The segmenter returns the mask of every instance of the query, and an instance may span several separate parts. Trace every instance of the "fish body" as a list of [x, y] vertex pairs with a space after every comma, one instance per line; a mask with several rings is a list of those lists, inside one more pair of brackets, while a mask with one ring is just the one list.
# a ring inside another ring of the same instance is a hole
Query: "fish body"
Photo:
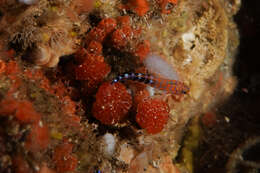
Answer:
[[153, 76], [149, 74], [137, 73], [123, 73], [112, 80], [112, 83], [121, 82], [127, 80], [129, 80], [141, 82], [149, 85], [158, 89], [163, 90], [171, 94], [185, 94], [189, 91], [189, 87], [182, 82], [181, 81], [168, 79], [157, 77]]
[[154, 82], [152, 86], [161, 90], [167, 91], [167, 92], [171, 94], [175, 94], [179, 95], [180, 94], [184, 94], [188, 93], [189, 89], [189, 87], [187, 85], [180, 81], [167, 79], [161, 78], [153, 78]]

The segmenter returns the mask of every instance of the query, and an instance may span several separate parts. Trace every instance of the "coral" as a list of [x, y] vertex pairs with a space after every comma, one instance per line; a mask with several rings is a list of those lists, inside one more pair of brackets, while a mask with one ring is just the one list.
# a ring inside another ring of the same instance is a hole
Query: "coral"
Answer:
[[85, 48], [82, 48], [78, 49], [75, 53], [74, 58], [77, 63], [78, 64], [82, 64], [84, 62], [85, 58], [86, 58], [92, 54], [89, 54]]
[[111, 70], [110, 66], [105, 62], [104, 63], [104, 58], [103, 56], [90, 54], [89, 56], [85, 58], [84, 62], [75, 68], [75, 76], [77, 80], [86, 80], [86, 84], [85, 86], [89, 89], [91, 89], [96, 88], [99, 83], [103, 81], [104, 78], [108, 75]]
[[66, 139], [64, 142], [64, 143], [58, 146], [54, 149], [53, 160], [54, 164], [55, 162], [57, 172], [60, 173], [73, 171], [76, 169], [77, 165], [77, 158], [72, 154], [73, 144], [69, 143]]
[[141, 62], [144, 62], [142, 61], [146, 58], [150, 51], [150, 42], [148, 40], [144, 40], [144, 41], [138, 44], [135, 51], [135, 55], [139, 57]]
[[144, 90], [137, 90], [139, 91], [135, 92], [134, 101], [134, 107], [137, 108], [137, 105], [142, 102], [146, 99], [148, 99], [150, 95], [147, 89], [142, 89]]
[[213, 112], [209, 112], [205, 113], [202, 117], [201, 120], [203, 124], [204, 125], [208, 127], [213, 127], [217, 122], [217, 117], [215, 113]]
[[129, 0], [127, 5], [138, 15], [142, 17], [143, 16], [148, 12], [149, 8], [148, 2], [145, 0]]
[[116, 27], [117, 25], [117, 21], [115, 19], [111, 18], [107, 18], [103, 19], [99, 22], [98, 27], [99, 28], [101, 28], [105, 31], [106, 35], [110, 34]]
[[138, 34], [138, 30], [132, 28], [131, 23], [130, 17], [128, 16], [122, 16], [117, 18], [118, 24], [118, 28], [111, 34], [111, 38], [110, 42], [112, 43], [115, 48], [120, 49], [125, 47], [132, 39], [137, 37], [139, 33]]
[[123, 27], [118, 29], [113, 32], [111, 37], [111, 41], [114, 46], [114, 47], [119, 49], [126, 46], [126, 45], [131, 38], [133, 33], [132, 34], [132, 29], [129, 27]]
[[[75, 51], [77, 39], [74, 33], [73, 35], [74, 22], [79, 22], [80, 20], [76, 15], [77, 12], [63, 4], [63, 12], [57, 9], [48, 7], [58, 5], [49, 1], [40, 0], [36, 4], [27, 6], [21, 5], [15, 8], [16, 13], [6, 17], [10, 20], [9, 18], [15, 18], [15, 21], [4, 21], [5, 27], [9, 29], [3, 29], [7, 33], [9, 42], [23, 55], [24, 59], [28, 60], [38, 65], [44, 65], [50, 67], [55, 67], [58, 63], [60, 57], [66, 55], [74, 53]], [[34, 1], [23, 1], [23, 3], [29, 3]], [[73, 9], [74, 7], [72, 4], [71, 6]]]
[[77, 80], [85, 81], [84, 82], [84, 87], [86, 88], [87, 92], [88, 93], [92, 93], [95, 88], [97, 88], [98, 84], [103, 81], [106, 76], [110, 73], [111, 69], [111, 67], [104, 61], [103, 52], [103, 45], [102, 45], [104, 41], [112, 32], [116, 32], [114, 31], [117, 25], [117, 21], [115, 19], [111, 18], [104, 18], [99, 22], [97, 26], [91, 29], [88, 33], [85, 40], [86, 46], [88, 48], [82, 48], [77, 51], [75, 55], [76, 62], [80, 64], [75, 69], [75, 76]]
[[21, 49], [25, 50], [26, 49], [33, 46], [33, 42], [34, 44], [37, 40], [39, 36], [37, 35], [38, 33], [38, 31], [36, 27], [30, 25], [25, 28], [21, 28], [21, 30], [17, 32], [17, 31], [11, 35], [10, 39], [13, 44], [17, 44], [20, 45]]
[[36, 112], [35, 111], [31, 102], [24, 100], [26, 101], [21, 101], [17, 106], [17, 111], [15, 112], [15, 116], [18, 120], [19, 121], [22, 123], [27, 123], [38, 122], [40, 120], [41, 116]]
[[16, 111], [17, 107], [18, 104], [16, 100], [12, 98], [5, 98], [7, 99], [3, 99], [0, 104], [0, 115], [10, 115], [14, 113]]
[[[234, 25], [230, 20], [232, 15], [228, 16], [225, 7], [220, 0], [196, 1], [188, 0], [184, 1], [170, 0], [129, 0], [120, 2], [116, 0], [107, 1], [99, 0], [40, 0], [32, 5], [26, 5], [15, 0], [0, 0], [0, 58], [0, 139], [4, 140], [0, 145], [9, 150], [3, 153], [14, 163], [5, 162], [5, 168], [10, 167], [16, 172], [94, 172], [98, 170], [102, 172], [136, 172], [146, 170], [151, 172], [166, 171], [166, 167], [177, 172], [173, 167], [171, 161], [177, 154], [185, 126], [191, 116], [203, 114], [213, 99], [222, 89], [228, 75], [232, 79], [230, 74], [231, 60], [224, 61], [225, 71], [220, 67], [228, 51], [229, 44], [235, 39], [229, 39], [227, 29]], [[186, 150], [185, 156], [188, 160], [188, 164], [183, 164], [189, 168], [192, 164], [192, 150]], [[214, 124], [214, 116], [204, 116], [202, 120], [204, 124], [209, 125]], [[211, 81], [216, 81], [216, 68], [223, 74], [219, 82], [212, 87]], [[117, 149], [123, 143], [127, 144], [123, 151]], [[127, 158], [119, 158], [119, 151]], [[167, 122], [170, 115], [172, 121]], [[169, 157], [163, 159], [166, 153]], [[189, 143], [185, 145], [194, 145], [194, 143]], [[0, 162], [5, 157], [0, 157]], [[144, 130], [139, 129], [138, 124]]]
[[71, 5], [72, 9], [73, 9], [80, 15], [84, 14], [85, 13], [90, 12], [93, 8], [94, 1], [92, 0], [74, 0]]
[[55, 171], [49, 168], [46, 164], [45, 162], [40, 169], [38, 173], [55, 173]]
[[[75, 47], [76, 37], [74, 37], [71, 33], [72, 27], [69, 21], [64, 20], [61, 18], [59, 18], [47, 24], [49, 25], [41, 28], [43, 29], [40, 31], [41, 35], [40, 34], [41, 40], [37, 42], [35, 47], [34, 47], [26, 54], [27, 58], [32, 60], [32, 61], [38, 65], [44, 65], [50, 67], [55, 67], [58, 63], [61, 56], [67, 55], [71, 54], [75, 52]], [[51, 27], [52, 25], [52, 29], [48, 29]]]
[[105, 30], [103, 28], [95, 27], [87, 34], [86, 43], [87, 41], [87, 43], [92, 40], [99, 42], [101, 42], [101, 44], [104, 40], [106, 36]]
[[23, 156], [19, 155], [18, 155], [14, 157], [12, 161], [13, 163], [14, 169], [16, 173], [30, 173], [34, 172], [30, 169], [29, 165], [26, 160], [24, 160]]
[[118, 16], [120, 17], [116, 17], [118, 18], [116, 19], [118, 24], [120, 27], [129, 26], [131, 25], [131, 20], [130, 16]]
[[129, 173], [142, 172], [140, 171], [146, 170], [146, 168], [148, 165], [149, 156], [151, 153], [151, 151], [144, 151], [142, 152], [137, 155], [136, 156], [135, 158], [131, 160], [130, 166]]
[[119, 83], [111, 84], [107, 82], [105, 83], [104, 83], [100, 86], [96, 95], [96, 99], [93, 105], [92, 110], [93, 116], [103, 123], [103, 124], [112, 125], [118, 123], [125, 118], [128, 112], [132, 105], [132, 99], [126, 88], [123, 84]]
[[169, 116], [169, 107], [167, 103], [162, 100], [155, 98], [149, 98], [151, 99], [147, 99], [138, 104], [136, 117], [136, 121], [142, 128], [146, 129], [147, 132], [151, 134], [155, 134], [161, 132], [166, 124], [168, 120]]
[[175, 4], [176, 5], [178, 2], [178, 0], [160, 0], [158, 1], [161, 9], [162, 13], [167, 14], [171, 13], [171, 11]]
[[91, 45], [90, 44], [91, 41], [95, 41], [101, 43], [103, 43], [106, 37], [113, 31], [114, 31], [117, 25], [117, 21], [115, 19], [111, 18], [105, 18], [101, 20], [96, 27], [93, 27], [88, 33], [85, 41], [87, 45]]
[[131, 21], [129, 16], [121, 16], [117, 18], [117, 21], [118, 25], [116, 30], [115, 30], [111, 33], [111, 37], [109, 42], [112, 43], [113, 47], [120, 49], [125, 48], [125, 47], [129, 42], [135, 38], [140, 34], [138, 29], [133, 29], [132, 24], [131, 26]]
[[16, 61], [10, 60], [12, 61], [9, 61], [6, 65], [6, 70], [5, 71], [6, 75], [10, 75], [8, 76], [12, 75], [16, 75], [20, 71], [18, 65]]
[[0, 75], [5, 72], [6, 66], [5, 62], [0, 59]]
[[80, 123], [81, 117], [77, 116], [76, 113], [76, 106], [77, 106], [75, 102], [71, 100], [72, 99], [68, 96], [65, 96], [63, 99], [63, 106], [64, 114], [66, 114], [66, 118], [65, 116], [64, 120], [66, 123], [67, 124], [71, 127], [80, 127]]
[[65, 96], [63, 99], [64, 105], [64, 112], [69, 115], [75, 114], [76, 112], [76, 103], [72, 101], [70, 97], [69, 96]]
[[156, 164], [156, 168], [154, 165], [148, 165], [147, 162], [149, 159], [149, 151], [146, 151], [136, 156], [136, 158], [132, 160], [129, 173], [131, 173], [142, 172], [145, 168], [146, 172], [153, 173], [157, 173], [159, 169], [166, 173], [181, 173], [181, 172], [176, 165], [174, 165], [172, 161], [172, 157], [168, 155], [164, 156], [161, 157], [159, 162], [160, 163]]
[[26, 139], [25, 146], [27, 149], [34, 152], [39, 151], [44, 149], [48, 146], [49, 142], [49, 137], [48, 128], [40, 122], [41, 116], [34, 109], [32, 103], [26, 100], [20, 101], [18, 101], [12, 98], [7, 98], [1, 101], [0, 114], [3, 115], [10, 115], [14, 114], [19, 123], [23, 124], [26, 123], [32, 123], [32, 127], [31, 130]]
[[0, 114], [3, 115], [11, 115], [15, 113], [15, 116], [17, 120], [21, 123], [30, 123], [37, 122], [39, 121], [41, 117], [34, 109], [32, 103], [26, 100], [22, 101], [18, 101], [12, 98], [9, 98], [9, 97], [2, 100], [0, 106]]
[[116, 48], [120, 49], [122, 47], [126, 46], [128, 39], [129, 41], [129, 36], [125, 34], [124, 30], [122, 29], [117, 29], [117, 30], [113, 32], [112, 36], [111, 41]]
[[31, 130], [26, 139], [25, 146], [28, 150], [34, 152], [41, 151], [47, 148], [50, 142], [50, 139], [48, 127], [45, 125], [40, 121], [38, 122], [33, 124]]
[[86, 51], [91, 54], [100, 55], [102, 54], [102, 44], [99, 42], [93, 40], [93, 42], [92, 40], [88, 46]]

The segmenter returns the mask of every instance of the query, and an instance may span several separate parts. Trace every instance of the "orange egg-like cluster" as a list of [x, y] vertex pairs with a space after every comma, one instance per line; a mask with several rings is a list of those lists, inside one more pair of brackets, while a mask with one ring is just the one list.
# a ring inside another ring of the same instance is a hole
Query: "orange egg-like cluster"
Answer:
[[128, 1], [128, 5], [137, 15], [142, 16], [144, 16], [148, 11], [149, 10], [149, 6], [147, 0], [130, 0]]
[[70, 143], [66, 140], [64, 140], [64, 142], [55, 148], [54, 151], [53, 158], [52, 158], [54, 163], [56, 167], [57, 172], [60, 173], [73, 171], [76, 169], [77, 165], [78, 162], [76, 157], [72, 154], [73, 144]]
[[162, 100], [154, 98], [144, 99], [140, 104], [139, 102], [137, 109], [136, 122], [150, 134], [155, 134], [161, 132], [166, 124], [168, 120], [169, 116], [169, 112], [170, 110], [168, 104]]
[[161, 12], [165, 14], [167, 14], [171, 13], [172, 9], [174, 6], [175, 5], [178, 3], [178, 0], [158, 0], [159, 5], [161, 9]]
[[113, 125], [117, 123], [118, 123], [125, 118], [132, 105], [132, 98], [131, 96], [124, 85], [120, 83], [116, 83], [112, 84], [106, 82], [101, 85], [96, 95], [96, 99], [93, 105], [92, 110], [93, 116], [104, 124], [109, 125]]

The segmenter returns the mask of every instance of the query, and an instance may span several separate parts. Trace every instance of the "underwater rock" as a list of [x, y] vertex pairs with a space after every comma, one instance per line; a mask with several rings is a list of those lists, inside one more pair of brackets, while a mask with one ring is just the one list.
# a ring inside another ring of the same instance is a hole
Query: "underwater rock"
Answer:
[[191, 118], [201, 115], [232, 94], [237, 82], [232, 72], [232, 67], [239, 40], [238, 32], [232, 18], [239, 8], [239, 1], [205, 0], [169, 0], [157, 1], [133, 0], [129, 1], [113, 0], [108, 1], [76, 0], [39, 0], [32, 5], [33, 1], [0, 1], [0, 120], [0, 132], [1, 146], [9, 151], [3, 151], [5, 157], [0, 156], [0, 159], [10, 158], [13, 162], [4, 161], [3, 169], [18, 171], [22, 168], [28, 172], [84, 172], [88, 171], [115, 172], [144, 172], [144, 169], [153, 172], [185, 172], [186, 168], [178, 170], [171, 162], [178, 155], [187, 124]]

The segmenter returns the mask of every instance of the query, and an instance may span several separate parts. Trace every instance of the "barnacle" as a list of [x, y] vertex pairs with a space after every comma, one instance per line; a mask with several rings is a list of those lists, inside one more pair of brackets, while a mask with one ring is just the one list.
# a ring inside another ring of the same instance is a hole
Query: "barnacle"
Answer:
[[9, 26], [8, 27], [6, 31], [10, 34], [10, 35], [9, 39], [12, 44], [16, 44], [19, 45], [22, 50], [26, 50], [27, 48], [32, 46], [39, 38], [39, 27], [38, 29], [37, 24], [36, 17], [37, 17], [41, 16], [43, 11], [35, 7], [33, 7], [26, 10], [20, 14], [19, 19], [13, 23]]
[[[63, 12], [56, 10], [52, 7], [53, 3], [46, 1], [39, 1], [38, 5], [29, 6], [25, 10], [21, 9], [20, 10], [19, 18], [13, 23], [8, 26], [7, 33], [8, 31], [10, 43], [12, 44], [21, 51], [25, 54], [26, 59], [30, 59], [38, 65], [45, 65], [49, 67], [56, 66], [61, 56], [70, 54], [75, 52], [75, 47], [77, 40], [77, 35], [73, 35], [74, 23], [79, 19], [74, 17], [75, 15], [72, 10], [65, 6]], [[70, 13], [70, 18], [64, 15], [67, 13]]]
[[69, 33], [72, 31], [72, 27], [68, 24], [70, 23], [65, 21], [64, 20], [60, 18], [54, 21], [53, 21], [40, 29], [41, 39], [36, 40], [38, 41], [32, 48], [26, 56], [31, 59], [38, 65], [45, 65], [49, 67], [53, 67], [56, 66], [59, 61], [59, 58], [64, 55], [72, 54], [75, 50], [75, 37]]
[[21, 48], [25, 50], [26, 49], [33, 46], [33, 42], [34, 43], [40, 38], [36, 38], [40, 36], [38, 36], [38, 28], [34, 26], [30, 26], [30, 25], [25, 28], [22, 28], [22, 30], [11, 35], [10, 39], [13, 44], [18, 44], [22, 47]]

